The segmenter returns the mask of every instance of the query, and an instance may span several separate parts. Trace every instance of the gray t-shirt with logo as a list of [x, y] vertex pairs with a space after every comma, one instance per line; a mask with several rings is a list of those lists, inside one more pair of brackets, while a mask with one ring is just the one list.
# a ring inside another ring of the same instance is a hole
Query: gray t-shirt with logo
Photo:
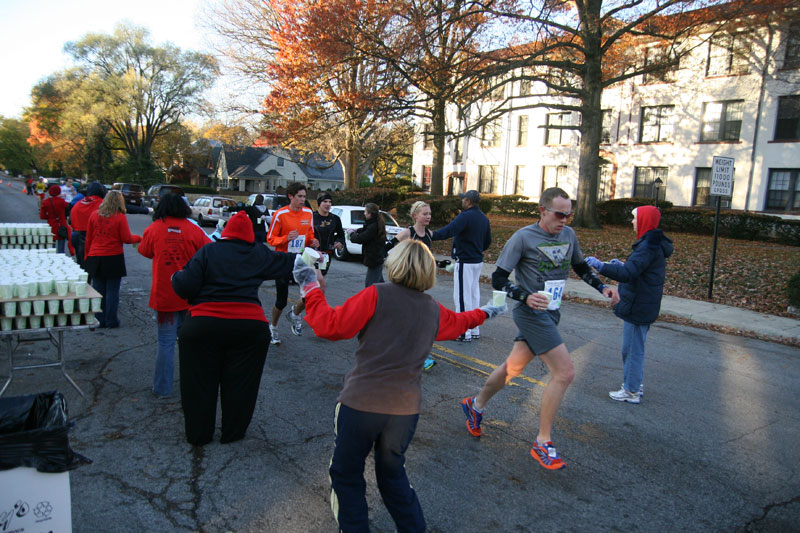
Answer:
[[581, 264], [584, 260], [575, 232], [571, 227], [565, 226], [559, 234], [554, 235], [545, 231], [536, 223], [517, 230], [505, 245], [496, 265], [509, 272], [515, 271], [516, 284], [532, 293], [544, 289], [546, 280], [566, 280], [572, 264]]

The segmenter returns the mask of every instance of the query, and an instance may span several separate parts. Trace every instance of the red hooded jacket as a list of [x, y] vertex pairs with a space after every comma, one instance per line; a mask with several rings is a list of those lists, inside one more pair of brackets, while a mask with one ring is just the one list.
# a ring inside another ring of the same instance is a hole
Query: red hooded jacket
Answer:
[[61, 225], [67, 226], [66, 212], [68, 207], [67, 201], [59, 197], [60, 191], [60, 186], [54, 185], [49, 190], [50, 197], [43, 199], [40, 212], [40, 218], [48, 222], [55, 240], [64, 240], [58, 234], [58, 227]]

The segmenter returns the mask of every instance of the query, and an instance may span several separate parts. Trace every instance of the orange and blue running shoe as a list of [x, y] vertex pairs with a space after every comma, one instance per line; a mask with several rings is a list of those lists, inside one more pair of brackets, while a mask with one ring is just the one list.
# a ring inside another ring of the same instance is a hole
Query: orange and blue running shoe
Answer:
[[566, 463], [561, 459], [551, 441], [548, 441], [543, 444], [540, 444], [535, 440], [530, 451], [531, 456], [539, 462], [544, 469], [555, 470], [566, 468]]
[[462, 399], [461, 405], [467, 419], [466, 424], [467, 429], [470, 434], [476, 437], [480, 437], [482, 433], [480, 425], [482, 418], [482, 414], [474, 409], [474, 398], [470, 397]]

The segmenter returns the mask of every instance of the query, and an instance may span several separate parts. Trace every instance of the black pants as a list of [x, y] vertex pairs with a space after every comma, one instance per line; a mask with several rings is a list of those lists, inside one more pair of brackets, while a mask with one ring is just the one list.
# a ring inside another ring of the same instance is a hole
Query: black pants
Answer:
[[222, 417], [220, 442], [225, 443], [243, 439], [255, 409], [261, 377], [269, 346], [270, 336], [267, 322], [252, 320], [239, 320], [210, 317], [190, 317], [183, 323], [179, 336], [180, 385], [181, 399], [185, 420], [185, 431], [187, 442], [196, 445], [204, 445], [212, 440], [215, 428], [217, 398], [219, 390]]
[[71, 236], [71, 242], [75, 251], [75, 255], [78, 265], [82, 268], [84, 267], [85, 257], [85, 250], [86, 232], [73, 230]]

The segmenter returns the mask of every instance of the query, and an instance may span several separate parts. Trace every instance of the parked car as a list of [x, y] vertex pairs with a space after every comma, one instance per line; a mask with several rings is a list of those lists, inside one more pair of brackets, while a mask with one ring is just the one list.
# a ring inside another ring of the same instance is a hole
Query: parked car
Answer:
[[205, 224], [214, 224], [220, 220], [227, 221], [230, 217], [237, 205], [236, 201], [231, 198], [216, 196], [203, 196], [197, 198], [192, 205], [192, 215], [201, 227]]
[[155, 208], [160, 200], [165, 194], [172, 193], [178, 194], [181, 196], [186, 196], [183, 190], [180, 186], [171, 184], [159, 184], [151, 186], [148, 190], [147, 195], [143, 198], [144, 205]]
[[[360, 206], [346, 206], [336, 205], [330, 211], [340, 217], [343, 228], [346, 233], [346, 246], [340, 250], [335, 250], [334, 254], [337, 259], [345, 260], [352, 255], [361, 255], [362, 249], [361, 244], [351, 242], [347, 229], [357, 229], [363, 227], [365, 219], [364, 214], [364, 207]], [[393, 238], [404, 229], [397, 222], [390, 214], [384, 211], [380, 211], [380, 215], [383, 219], [385, 224], [387, 241]]]
[[143, 205], [144, 189], [142, 185], [131, 183], [123, 183], [119, 182], [112, 185], [112, 190], [117, 190], [121, 192], [126, 203], [132, 205], [141, 206]]

